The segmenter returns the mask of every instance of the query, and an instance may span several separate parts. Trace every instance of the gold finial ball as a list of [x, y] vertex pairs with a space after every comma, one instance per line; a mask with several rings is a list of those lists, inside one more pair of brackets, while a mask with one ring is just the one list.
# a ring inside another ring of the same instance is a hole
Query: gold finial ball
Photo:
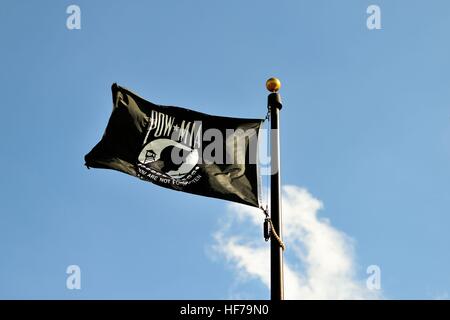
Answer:
[[272, 92], [276, 92], [280, 89], [281, 85], [281, 83], [279, 79], [272, 77], [266, 81], [266, 87], [268, 91]]

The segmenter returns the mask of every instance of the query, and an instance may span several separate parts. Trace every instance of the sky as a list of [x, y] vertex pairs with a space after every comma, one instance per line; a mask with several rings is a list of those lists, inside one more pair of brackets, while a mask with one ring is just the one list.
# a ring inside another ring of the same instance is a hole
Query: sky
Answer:
[[[112, 108], [110, 85], [115, 82], [158, 104], [180, 106], [215, 115], [252, 118], [265, 117], [267, 93], [264, 81], [274, 75], [282, 81], [281, 140], [284, 227], [286, 246], [286, 297], [292, 299], [448, 299], [450, 290], [450, 216], [450, 50], [449, 33], [450, 3], [444, 0], [350, 1], [234, 1], [122, 1], [4, 1], [0, 9], [0, 76], [1, 100], [0, 135], [2, 176], [0, 182], [0, 299], [268, 299], [268, 244], [262, 239], [262, 214], [247, 207], [161, 188], [112, 170], [86, 170], [83, 157], [101, 138]], [[81, 29], [69, 30], [66, 25], [68, 5], [77, 4], [81, 11]], [[381, 29], [368, 30], [366, 8], [374, 3], [381, 9]], [[69, 265], [79, 265], [81, 289], [68, 290], [66, 283]], [[367, 267], [376, 265], [380, 271], [380, 290], [367, 287]]]

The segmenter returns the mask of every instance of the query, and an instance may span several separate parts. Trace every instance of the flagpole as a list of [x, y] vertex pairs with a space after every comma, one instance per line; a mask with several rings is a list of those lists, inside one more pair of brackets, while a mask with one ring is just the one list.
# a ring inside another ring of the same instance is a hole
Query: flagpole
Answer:
[[271, 133], [270, 137], [271, 141], [271, 192], [270, 215], [275, 234], [271, 232], [271, 301], [284, 300], [284, 287], [283, 264], [283, 249], [281, 244], [282, 234], [282, 220], [281, 201], [280, 178], [280, 163], [279, 132], [279, 116], [282, 106], [281, 97], [278, 91], [282, 85], [277, 78], [269, 78], [266, 83], [266, 88], [271, 92], [268, 96], [268, 108], [270, 113]]

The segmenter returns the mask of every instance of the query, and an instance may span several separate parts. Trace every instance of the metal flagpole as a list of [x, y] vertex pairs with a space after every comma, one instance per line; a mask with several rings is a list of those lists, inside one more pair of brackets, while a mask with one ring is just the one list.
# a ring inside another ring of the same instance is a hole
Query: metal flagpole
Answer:
[[279, 137], [279, 114], [282, 107], [281, 97], [278, 91], [282, 85], [277, 78], [269, 78], [266, 83], [267, 89], [271, 92], [268, 96], [268, 108], [270, 113], [271, 133], [270, 137], [271, 141], [271, 192], [270, 215], [273, 228], [271, 234], [271, 301], [284, 300], [283, 254], [282, 233], [281, 191], [280, 188], [280, 160]]

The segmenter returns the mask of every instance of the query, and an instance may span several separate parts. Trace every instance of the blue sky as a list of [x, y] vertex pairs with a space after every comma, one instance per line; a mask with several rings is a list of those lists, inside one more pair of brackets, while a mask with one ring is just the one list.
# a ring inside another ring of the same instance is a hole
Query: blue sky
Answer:
[[[450, 89], [449, 1], [276, 1], [168, 1], [3, 1], [0, 11], [0, 67], [1, 105], [0, 132], [2, 177], [0, 183], [0, 298], [34, 298], [89, 299], [93, 298], [180, 299], [225, 299], [241, 289], [245, 297], [268, 299], [268, 289], [254, 278], [236, 286], [236, 272], [224, 258], [210, 253], [216, 231], [228, 207], [227, 202], [170, 191], [110, 170], [86, 170], [83, 157], [99, 141], [111, 111], [110, 85], [115, 81], [155, 103], [182, 106], [212, 114], [240, 117], [264, 117], [266, 110], [265, 80], [273, 75], [281, 78], [284, 107], [282, 111], [282, 184], [304, 187], [325, 206], [318, 214], [354, 240], [356, 276], [364, 280], [367, 265], [381, 266], [383, 297], [395, 299], [448, 297], [450, 286], [450, 232]], [[66, 290], [66, 268], [73, 263], [82, 269], [82, 290]], [[81, 30], [66, 29], [66, 7], [72, 3], [81, 7]], [[381, 7], [382, 30], [368, 30], [366, 8], [373, 3]]]

